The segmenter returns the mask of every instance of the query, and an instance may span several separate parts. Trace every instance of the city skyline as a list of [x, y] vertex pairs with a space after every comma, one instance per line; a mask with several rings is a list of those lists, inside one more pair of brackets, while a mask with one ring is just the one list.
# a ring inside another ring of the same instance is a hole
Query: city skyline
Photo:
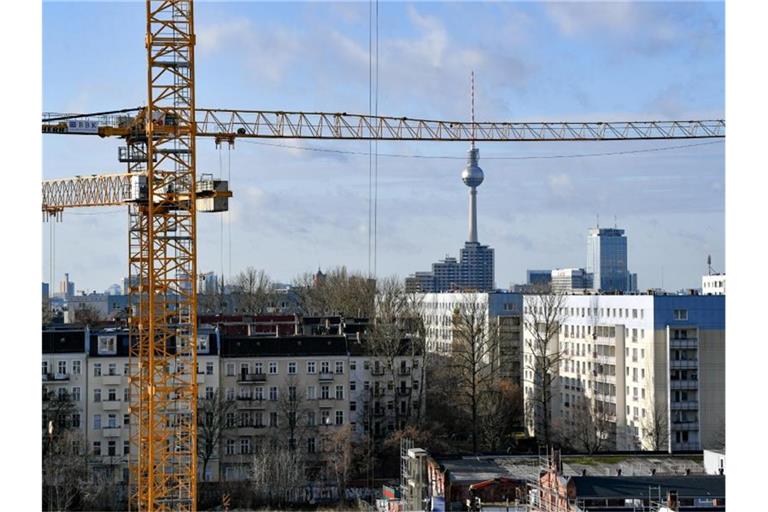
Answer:
[[[607, 4], [586, 16], [565, 4], [472, 4], [386, 4], [382, 6], [380, 113], [450, 119], [469, 118], [469, 71], [475, 69], [477, 120], [581, 120], [722, 118], [723, 114], [723, 4]], [[661, 287], [672, 290], [698, 287], [708, 254], [724, 269], [724, 144], [649, 141], [621, 143], [481, 144], [486, 179], [479, 208], [482, 241], [496, 249], [496, 287], [525, 282], [525, 269], [561, 267], [583, 261], [583, 234], [596, 217], [614, 219], [630, 234], [631, 269], [639, 275], [641, 289]], [[200, 143], [198, 172], [228, 173], [227, 157], [231, 155], [232, 211], [223, 223], [217, 215], [200, 216], [199, 269], [231, 275], [248, 266], [263, 268], [277, 281], [287, 282], [297, 274], [340, 265], [367, 273], [368, 157], [366, 143], [342, 142], [281, 142], [239, 141], [233, 152], [219, 154], [212, 143]], [[207, 106], [368, 112], [367, 6], [351, 4], [294, 5], [265, 9], [259, 4], [202, 4], [199, 8], [198, 104]], [[128, 4], [43, 4], [44, 110], [95, 111], [141, 105], [144, 60], [142, 10]], [[464, 242], [466, 191], [456, 178], [463, 161], [466, 143], [379, 143], [380, 153], [452, 158], [379, 157], [378, 277], [410, 274]], [[100, 211], [67, 211], [56, 228], [56, 282], [66, 269], [84, 289], [104, 289], [127, 273], [126, 211], [115, 209]], [[44, 178], [123, 170], [116, 160], [117, 141], [50, 136], [43, 141]], [[108, 36], [138, 43], [108, 49], [86, 44], [89, 39]], [[44, 225], [43, 282], [49, 279], [48, 225]], [[478, 21], [479, 31], [462, 23], [469, 15]], [[266, 63], [257, 45], [277, 57]], [[306, 95], [306, 81], [318, 84], [315, 92]], [[97, 76], [115, 76], [106, 88]], [[597, 153], [594, 157], [552, 158]]]

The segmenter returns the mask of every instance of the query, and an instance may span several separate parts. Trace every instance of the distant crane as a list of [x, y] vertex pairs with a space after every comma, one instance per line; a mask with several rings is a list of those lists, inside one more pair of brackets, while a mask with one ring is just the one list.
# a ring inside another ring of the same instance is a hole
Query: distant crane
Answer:
[[231, 194], [225, 181], [196, 177], [196, 137], [208, 137], [231, 144], [238, 138], [278, 138], [425, 141], [580, 141], [714, 138], [725, 137], [725, 121], [540, 122], [534, 123], [445, 121], [339, 113], [211, 109], [196, 109], [195, 97], [193, 0], [146, 0], [147, 107], [91, 114], [43, 114], [42, 133], [120, 137], [127, 143], [118, 152], [118, 160], [128, 165], [126, 174], [98, 175], [43, 181], [42, 207], [45, 219], [60, 218], [65, 208], [126, 205], [129, 212], [129, 291], [131, 442], [131, 507], [137, 510], [196, 510], [197, 425], [197, 281], [196, 216], [198, 211], [225, 211]]

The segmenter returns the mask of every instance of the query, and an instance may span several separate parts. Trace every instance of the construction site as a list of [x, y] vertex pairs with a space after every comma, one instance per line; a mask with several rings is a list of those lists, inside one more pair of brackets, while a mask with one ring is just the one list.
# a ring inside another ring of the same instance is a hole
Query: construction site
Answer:
[[[259, 318], [232, 320], [226, 333], [223, 320], [200, 320], [201, 272], [198, 214], [224, 215], [239, 200], [246, 206], [251, 196], [232, 185], [227, 174], [200, 170], [198, 154], [237, 150], [243, 142], [364, 141], [370, 150], [378, 143], [462, 142], [469, 150], [462, 180], [470, 190], [470, 243], [477, 244], [476, 189], [484, 178], [478, 164], [478, 145], [537, 143], [545, 144], [679, 140], [684, 145], [725, 139], [724, 119], [545, 121], [489, 121], [475, 118], [475, 74], [468, 70], [466, 79], [471, 89], [466, 120], [419, 119], [402, 110], [379, 116], [377, 105], [365, 113], [282, 110], [278, 104], [270, 110], [258, 110], [263, 100], [239, 109], [197, 104], [195, 91], [204, 86], [196, 73], [196, 3], [191, 0], [152, 0], [131, 4], [132, 9], [145, 10], [145, 25], [130, 28], [146, 47], [145, 94], [142, 106], [116, 105], [111, 111], [42, 113], [43, 137], [120, 140], [116, 161], [122, 172], [103, 174], [95, 165], [74, 177], [42, 180], [42, 215], [48, 226], [66, 222], [71, 210], [111, 207], [127, 212], [127, 304], [124, 324], [44, 329], [44, 352], [78, 354], [91, 377], [109, 379], [117, 362], [99, 357], [125, 357], [125, 424], [117, 418], [108, 427], [127, 430], [124, 453], [112, 439], [109, 450], [124, 454], [128, 463], [126, 502], [130, 511], [244, 510], [206, 476], [202, 456], [200, 397], [205, 396], [214, 374], [229, 372], [225, 358], [298, 355], [318, 332], [339, 337], [317, 349], [318, 357], [346, 357], [343, 363], [319, 365], [320, 386], [362, 369], [366, 329], [355, 327], [353, 319], [323, 320], [276, 318], [254, 327]], [[375, 476], [353, 487], [368, 489], [355, 496], [341, 483], [333, 488], [333, 495], [361, 509], [400, 512], [415, 510], [487, 510], [515, 512], [627, 511], [646, 512], [725, 510], [724, 470], [706, 468], [704, 452], [673, 454], [660, 451], [598, 455], [561, 454], [558, 449], [542, 446], [537, 454], [440, 458], [404, 435], [392, 455], [399, 460], [400, 480], [383, 487]], [[371, 401], [381, 392], [408, 398], [408, 411], [431, 406], [415, 397], [419, 353], [410, 339], [379, 372], [392, 371], [392, 381], [408, 375], [408, 384], [372, 386]], [[255, 367], [232, 358], [230, 377], [239, 384], [259, 385], [278, 372], [277, 366]], [[51, 363], [44, 367], [44, 381], [66, 381], [75, 364]], [[245, 347], [247, 337], [260, 330], [279, 340], [294, 336], [280, 348], [261, 341], [257, 350]], [[310, 489], [307, 494], [292, 494], [292, 509], [306, 497], [316, 509], [328, 493]], [[347, 416], [338, 413], [320, 415], [321, 425], [341, 425]], [[52, 445], [58, 427], [53, 420], [45, 425], [44, 439]], [[66, 510], [82, 500], [79, 496], [60, 509], [44, 496], [44, 510]], [[267, 399], [248, 390], [246, 397], [237, 392], [240, 405]], [[336, 400], [346, 399], [357, 389], [336, 386]], [[242, 440], [236, 448], [252, 455], [260, 449]], [[222, 359], [207, 368], [206, 350]], [[369, 230], [369, 264], [377, 258]], [[258, 403], [249, 409], [249, 422], [260, 416]], [[105, 412], [98, 424], [112, 422], [116, 414]], [[215, 470], [234, 478], [244, 470]], [[286, 375], [296, 372], [296, 362], [286, 362]], [[334, 399], [327, 386], [318, 400]], [[313, 454], [316, 440], [301, 443]], [[308, 373], [315, 374], [314, 360], [306, 362]], [[369, 6], [378, 24], [378, 4]], [[58, 489], [57, 484], [48, 484], [43, 493]], [[371, 372], [379, 371], [379, 361], [371, 363]], [[370, 411], [371, 422], [378, 414], [378, 406]], [[378, 45], [378, 31], [369, 33]], [[220, 321], [215, 329], [203, 327]], [[409, 357], [407, 364], [394, 357]], [[292, 432], [289, 447], [295, 448]]]

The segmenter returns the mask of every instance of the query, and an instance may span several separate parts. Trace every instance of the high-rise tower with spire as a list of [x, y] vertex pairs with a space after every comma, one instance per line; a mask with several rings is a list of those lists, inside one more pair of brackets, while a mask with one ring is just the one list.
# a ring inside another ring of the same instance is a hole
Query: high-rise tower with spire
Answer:
[[471, 146], [469, 150], [467, 163], [461, 174], [462, 181], [469, 189], [469, 227], [468, 238], [460, 252], [460, 259], [457, 263], [453, 257], [433, 264], [431, 272], [418, 272], [406, 279], [406, 286], [409, 291], [415, 292], [471, 291], [485, 292], [494, 290], [494, 250], [488, 246], [480, 244], [478, 240], [477, 201], [477, 187], [484, 182], [484, 173], [478, 164], [479, 158], [479, 149], [475, 147], [474, 98], [474, 73], [471, 74], [471, 85], [472, 123]]

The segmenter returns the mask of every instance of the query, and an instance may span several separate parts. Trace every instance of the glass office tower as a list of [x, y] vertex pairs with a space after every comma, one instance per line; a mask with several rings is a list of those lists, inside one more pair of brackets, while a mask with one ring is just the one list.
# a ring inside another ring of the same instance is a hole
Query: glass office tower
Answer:
[[593, 275], [593, 288], [602, 292], [627, 292], [632, 291], [632, 280], [627, 267], [627, 240], [623, 229], [609, 228], [591, 228], [589, 232], [587, 243], [587, 261], [586, 270]]

